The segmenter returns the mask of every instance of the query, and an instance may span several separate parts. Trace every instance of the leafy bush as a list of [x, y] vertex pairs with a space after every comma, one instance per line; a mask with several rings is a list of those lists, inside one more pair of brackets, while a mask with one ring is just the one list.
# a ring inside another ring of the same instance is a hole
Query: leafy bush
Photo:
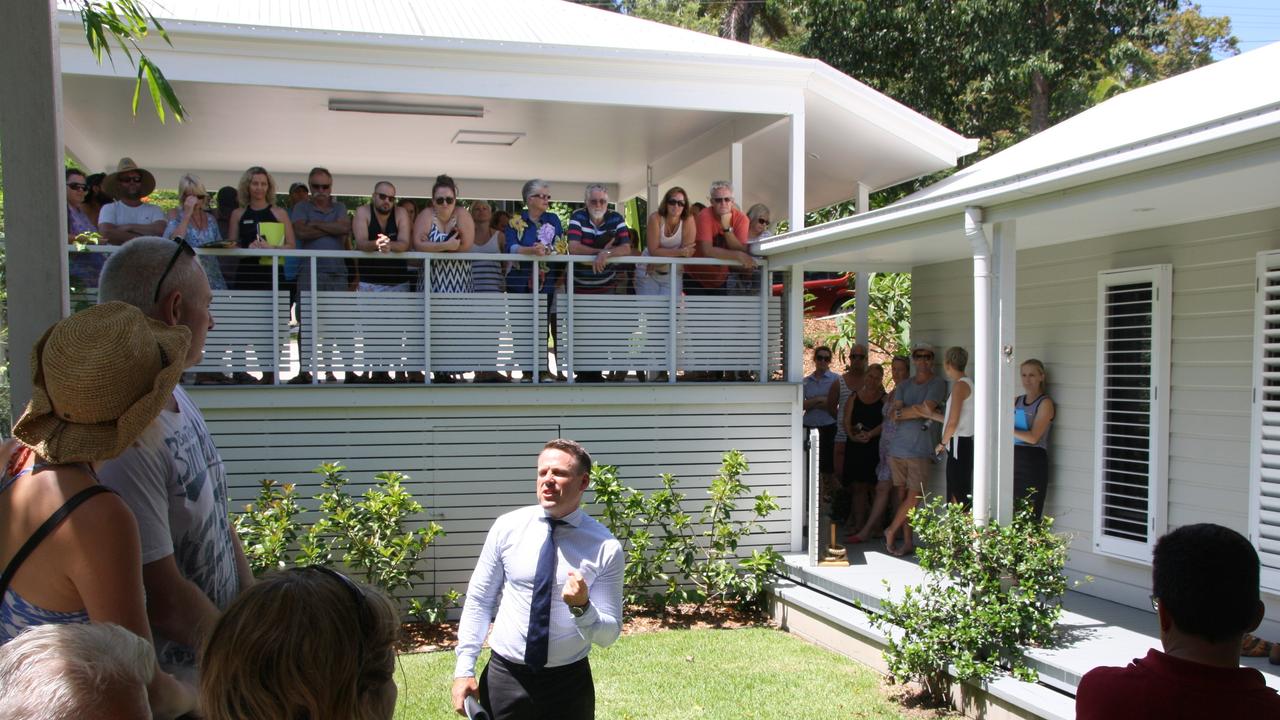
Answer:
[[[417, 567], [432, 542], [446, 533], [435, 521], [422, 528], [407, 530], [404, 525], [424, 509], [402, 485], [408, 476], [397, 472], [383, 472], [375, 475], [376, 486], [355, 497], [348, 493], [344, 466], [326, 462], [315, 470], [323, 476], [322, 491], [314, 497], [321, 517], [304, 528], [297, 517], [305, 511], [292, 484], [280, 484], [273, 480], [263, 480], [256, 501], [246, 506], [245, 512], [232, 518], [255, 575], [293, 565], [329, 565], [337, 559], [366, 581], [393, 596], [426, 574]], [[452, 589], [441, 598], [411, 601], [409, 613], [433, 623], [444, 619], [445, 611], [457, 605], [460, 595]]]
[[751, 489], [740, 480], [749, 467], [743, 454], [734, 449], [723, 456], [720, 471], [708, 490], [709, 498], [697, 518], [683, 511], [684, 494], [676, 490], [677, 479], [669, 473], [661, 475], [662, 487], [649, 495], [621, 484], [614, 466], [593, 465], [591, 476], [597, 504], [603, 507], [602, 521], [622, 543], [627, 559], [624, 581], [624, 600], [629, 604], [645, 604], [662, 610], [682, 603], [733, 602], [747, 608], [758, 608], [763, 600], [766, 581], [780, 563], [781, 557], [771, 546], [762, 551], [754, 550], [749, 558], [739, 559], [737, 550], [742, 538], [761, 528], [760, 521], [780, 507], [768, 491], [755, 495], [750, 519], [733, 520], [739, 502]]
[[1017, 678], [1035, 682], [1038, 673], [1024, 661], [1023, 648], [1052, 642], [1061, 612], [1060, 599], [1068, 585], [1062, 570], [1066, 557], [1068, 539], [1052, 532], [1053, 518], [1036, 519], [1027, 503], [1021, 505], [1012, 523], [977, 526], [969, 513], [936, 497], [909, 513], [911, 525], [919, 539], [918, 560], [927, 575], [923, 585], [906, 588], [901, 602], [883, 601], [880, 615], [872, 615], [872, 624], [884, 631], [901, 628], [900, 636], [891, 635], [884, 657], [895, 680], [918, 680], [937, 701], [945, 700], [949, 686], [948, 667], [954, 667], [957, 679], [971, 683], [991, 678], [1006, 667]]
[[[873, 273], [870, 278], [867, 296], [869, 302], [868, 323], [869, 340], [872, 348], [890, 355], [899, 354], [905, 351], [910, 345], [912, 279], [910, 273]], [[839, 355], [845, 353], [856, 341], [856, 317], [850, 314], [843, 317], [835, 333], [825, 341]], [[846, 302], [843, 309], [847, 311], [853, 310], [857, 301], [856, 297]], [[856, 288], [858, 297], [863, 296], [862, 288]]]

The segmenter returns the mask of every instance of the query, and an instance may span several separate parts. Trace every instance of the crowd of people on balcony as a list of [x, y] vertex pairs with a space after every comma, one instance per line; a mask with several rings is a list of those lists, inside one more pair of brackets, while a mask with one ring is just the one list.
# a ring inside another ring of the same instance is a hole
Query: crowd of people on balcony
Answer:
[[[351, 209], [334, 197], [333, 174], [324, 167], [312, 168], [305, 181], [290, 184], [286, 208], [278, 203], [276, 178], [262, 166], [248, 167], [235, 187], [222, 187], [214, 198], [197, 175], [188, 173], [177, 182], [177, 207], [167, 212], [146, 200], [157, 188], [153, 173], [124, 157], [113, 173], [90, 177], [74, 167], [67, 170], [69, 243], [93, 240], [120, 246], [138, 237], [163, 236], [197, 248], [356, 250], [378, 258], [320, 256], [312, 262], [301, 256], [264, 257], [200, 256], [213, 290], [287, 291], [302, 348], [308, 331], [300, 299], [313, 288], [319, 291], [412, 292], [428, 287], [432, 293], [557, 293], [571, 286], [574, 294], [702, 295], [757, 294], [761, 285], [752, 248], [771, 233], [769, 208], [757, 203], [745, 213], [738, 208], [731, 184], [720, 180], [710, 185], [710, 207], [695, 202], [682, 187], [670, 187], [648, 217], [643, 241], [612, 204], [604, 184], [586, 185], [581, 207], [572, 211], [566, 226], [551, 208], [551, 184], [543, 179], [528, 180], [520, 190], [524, 208], [515, 216], [478, 199], [464, 207], [456, 182], [446, 174], [435, 177], [428, 202], [421, 208], [387, 180], [375, 182], [367, 202]], [[71, 252], [70, 282], [77, 289], [96, 288], [103, 261], [101, 253]], [[613, 260], [634, 255], [662, 258], [715, 258], [726, 264], [683, 268], [666, 262], [615, 264]], [[230, 376], [209, 373], [198, 376], [199, 382], [275, 383], [274, 372], [264, 368], [260, 379], [242, 370]], [[553, 254], [585, 256], [572, 265], [514, 260], [514, 255], [541, 259]], [[389, 371], [350, 375], [352, 381], [393, 382]], [[397, 371], [396, 381], [422, 382], [422, 371]], [[477, 381], [506, 381], [510, 378], [493, 371], [478, 371]], [[545, 329], [554, 335], [559, 321], [550, 302]], [[441, 254], [429, 262], [395, 255], [409, 252]], [[494, 260], [449, 257], [456, 253], [494, 255]], [[304, 370], [289, 382], [311, 383], [310, 374]], [[442, 373], [437, 378], [448, 383], [460, 376]], [[598, 371], [579, 379], [600, 380]]]
[[[814, 371], [803, 379], [803, 426], [818, 432], [819, 487], [833, 523], [826, 553], [836, 558], [847, 554], [846, 547], [883, 538], [887, 550], [894, 555], [906, 555], [914, 549], [907, 514], [922, 500], [934, 467], [945, 462], [946, 500], [969, 510], [972, 506], [974, 446], [974, 386], [966, 372], [970, 354], [959, 345], [948, 348], [943, 357], [944, 378], [936, 375], [934, 347], [921, 341], [912, 346], [910, 355], [890, 358], [892, 386], [886, 390], [883, 365], [869, 364], [867, 348], [857, 343], [849, 349], [844, 374], [832, 372], [833, 353], [826, 345], [813, 350]], [[1024, 391], [1014, 401], [1014, 503], [1027, 503], [1036, 518], [1042, 517], [1049, 483], [1048, 438], [1056, 407], [1046, 391], [1044, 364], [1033, 358], [1020, 365]], [[835, 526], [849, 528], [842, 547], [835, 539]]]

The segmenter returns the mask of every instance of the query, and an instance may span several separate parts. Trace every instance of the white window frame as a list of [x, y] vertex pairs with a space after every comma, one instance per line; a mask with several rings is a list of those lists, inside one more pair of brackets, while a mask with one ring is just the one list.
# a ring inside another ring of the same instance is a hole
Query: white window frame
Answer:
[[[1255, 292], [1250, 465], [1249, 526], [1250, 539], [1259, 553], [1262, 563], [1260, 580], [1262, 588], [1280, 593], [1280, 409], [1267, 410], [1263, 389], [1269, 372], [1274, 380], [1280, 370], [1274, 357], [1268, 364], [1266, 357], [1268, 305], [1272, 305], [1271, 318], [1280, 318], [1280, 293], [1276, 293], [1276, 299], [1268, 301], [1268, 280], [1280, 281], [1280, 251], [1264, 251], [1257, 254]], [[1280, 331], [1272, 330], [1272, 351], [1280, 345]], [[1264, 460], [1266, 460], [1268, 478], [1264, 489]], [[1264, 428], [1264, 422], [1269, 420], [1271, 425]]]
[[[1172, 265], [1165, 264], [1100, 272], [1097, 283], [1095, 393], [1094, 485], [1093, 500], [1093, 549], [1100, 554], [1149, 564], [1156, 540], [1165, 532], [1167, 525], [1168, 444], [1172, 307]], [[1148, 524], [1144, 541], [1104, 534], [1104, 465], [1106, 454], [1104, 439], [1106, 424], [1106, 305], [1108, 289], [1121, 285], [1150, 282], [1153, 290], [1152, 307], [1149, 423], [1148, 427], [1147, 512]]]

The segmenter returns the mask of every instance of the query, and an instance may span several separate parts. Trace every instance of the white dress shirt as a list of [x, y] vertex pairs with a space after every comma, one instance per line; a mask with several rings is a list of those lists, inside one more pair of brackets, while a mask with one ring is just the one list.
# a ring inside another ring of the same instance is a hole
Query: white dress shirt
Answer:
[[[492, 650], [510, 661], [523, 663], [529, 620], [530, 606], [539, 553], [547, 536], [546, 512], [539, 506], [530, 506], [504, 514], [495, 521], [488, 534], [469, 584], [459, 626], [454, 678], [475, 676], [475, 665], [491, 621], [494, 627], [488, 641]], [[625, 559], [620, 542], [601, 524], [578, 509], [563, 518], [567, 524], [556, 527], [557, 560], [556, 579], [552, 597], [547, 668], [569, 665], [587, 656], [592, 643], [607, 647], [619, 637], [622, 623], [622, 600]], [[561, 596], [570, 569], [577, 569], [589, 587], [590, 607], [583, 616], [575, 619]]]

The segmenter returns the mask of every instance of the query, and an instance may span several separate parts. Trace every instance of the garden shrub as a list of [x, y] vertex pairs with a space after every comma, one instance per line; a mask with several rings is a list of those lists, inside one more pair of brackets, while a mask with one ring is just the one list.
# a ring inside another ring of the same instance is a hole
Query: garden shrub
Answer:
[[957, 680], [974, 683], [991, 678], [1006, 668], [1018, 679], [1034, 682], [1038, 673], [1025, 662], [1023, 648], [1051, 643], [1061, 611], [1060, 600], [1068, 585], [1063, 571], [1068, 540], [1052, 532], [1053, 518], [1036, 519], [1028, 503], [1021, 504], [1011, 524], [976, 525], [971, 514], [937, 496], [910, 512], [910, 522], [918, 538], [917, 558], [927, 577], [922, 585], [907, 587], [900, 602], [882, 601], [880, 614], [871, 616], [871, 623], [890, 637], [884, 656], [892, 676], [898, 681], [917, 680], [936, 701], [945, 701], [949, 688], [948, 669], [953, 667]]
[[661, 475], [662, 487], [649, 495], [620, 483], [615, 466], [594, 465], [590, 474], [596, 503], [602, 506], [601, 520], [622, 544], [626, 557], [624, 602], [645, 605], [661, 610], [684, 603], [731, 602], [748, 609], [758, 609], [763, 602], [766, 582], [781, 562], [781, 556], [771, 547], [753, 550], [750, 557], [739, 559], [738, 548], [742, 539], [762, 527], [760, 522], [780, 506], [768, 491], [754, 495], [751, 517], [734, 520], [739, 503], [751, 490], [740, 478], [750, 468], [743, 454], [734, 449], [723, 456], [720, 470], [708, 489], [709, 498], [697, 516], [686, 513], [681, 505], [687, 496], [676, 489], [679, 480], [669, 473]]
[[[376, 486], [355, 497], [346, 490], [348, 483], [343, 465], [325, 462], [314, 471], [322, 475], [321, 492], [312, 498], [317, 502], [318, 520], [304, 527], [298, 518], [305, 510], [299, 501], [295, 486], [263, 479], [257, 499], [232, 519], [255, 575], [289, 566], [329, 565], [338, 560], [361, 579], [393, 596], [426, 575], [418, 566], [432, 542], [446, 533], [435, 521], [414, 530], [404, 526], [424, 509], [402, 485], [409, 478], [400, 472], [383, 472], [374, 476]], [[461, 595], [451, 588], [442, 598], [413, 599], [408, 613], [429, 622], [440, 622], [449, 608], [457, 605]]]

